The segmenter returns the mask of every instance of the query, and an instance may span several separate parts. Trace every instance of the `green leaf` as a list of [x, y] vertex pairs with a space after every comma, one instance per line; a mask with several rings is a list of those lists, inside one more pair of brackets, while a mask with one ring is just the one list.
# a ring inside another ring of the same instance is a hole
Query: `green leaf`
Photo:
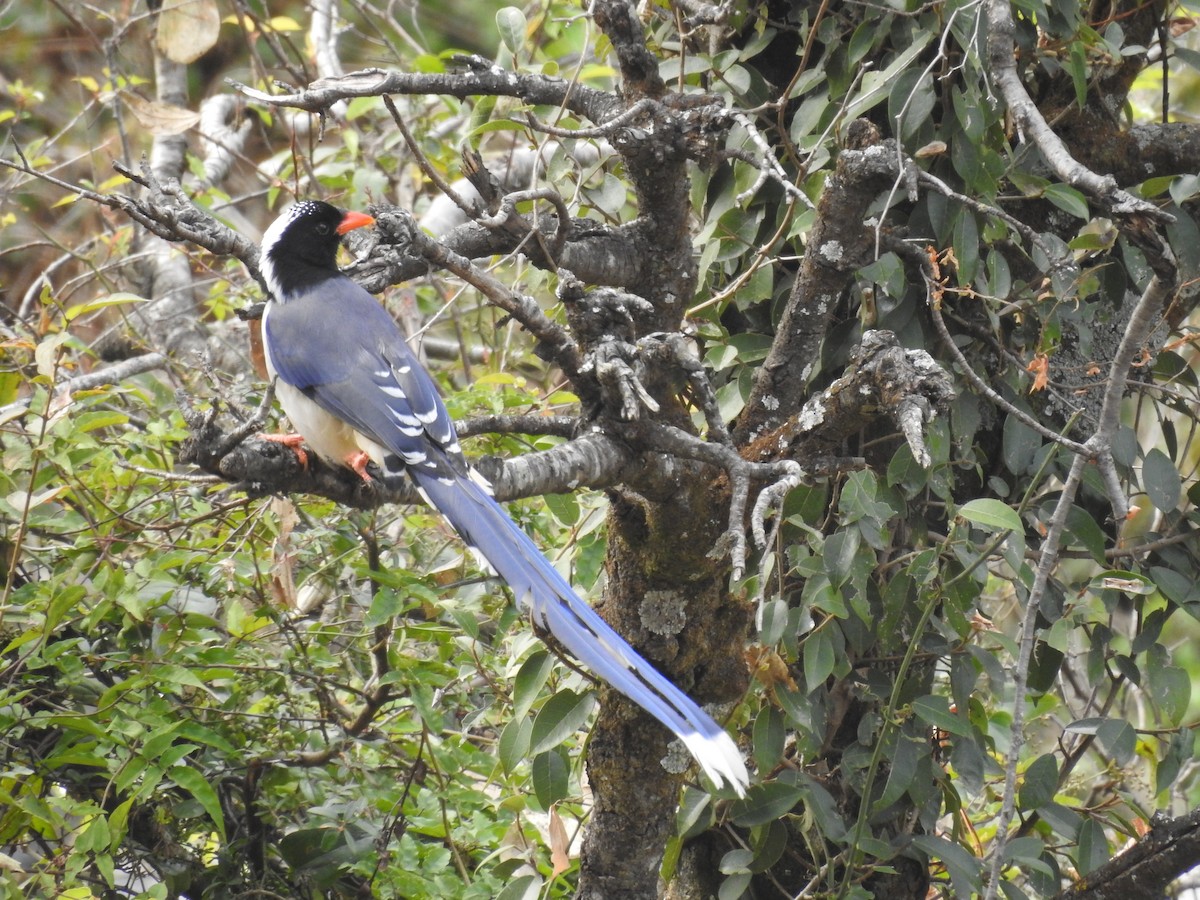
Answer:
[[1106, 564], [1105, 552], [1107, 540], [1105, 535], [1093, 518], [1082, 506], [1073, 505], [1068, 512], [1067, 516], [1066, 529], [1069, 535], [1092, 556], [1097, 563]]
[[697, 836], [712, 825], [715, 812], [712, 793], [685, 785], [683, 796], [677, 814], [676, 832], [686, 840]]
[[745, 896], [752, 883], [753, 875], [749, 872], [740, 872], [728, 876], [721, 884], [718, 890], [718, 900], [736, 900]]
[[803, 659], [806, 690], [811, 691], [823, 684], [834, 669], [836, 660], [832, 638], [828, 628], [821, 628], [811, 633], [805, 640], [803, 646]]
[[955, 712], [951, 711], [949, 697], [930, 695], [918, 699], [912, 703], [914, 711], [925, 722], [943, 731], [964, 736], [972, 735], [973, 730], [969, 722]]
[[529, 755], [529, 751], [532, 728], [532, 720], [527, 716], [511, 719], [503, 728], [498, 744], [498, 757], [505, 770], [510, 773]]
[[531, 737], [531, 753], [538, 754], [560, 744], [583, 726], [591, 712], [595, 702], [594, 694], [590, 691], [579, 694], [569, 689], [563, 689], [550, 698], [538, 713], [533, 723]]
[[1042, 445], [1042, 439], [1037, 433], [1015, 417], [1010, 416], [1005, 419], [1003, 430], [1002, 454], [1005, 465], [1012, 474], [1018, 476], [1025, 475], [1033, 465], [1036, 456]]
[[1110, 852], [1108, 842], [1102, 825], [1096, 820], [1089, 817], [1084, 822], [1080, 829], [1079, 840], [1076, 850], [1076, 865], [1080, 875], [1085, 876], [1110, 860]]
[[921, 68], [913, 68], [901, 74], [893, 83], [889, 95], [889, 118], [900, 123], [901, 137], [906, 140], [914, 136], [922, 127], [926, 126], [936, 100], [932, 77]]
[[922, 751], [927, 755], [929, 744], [926, 734], [916, 738], [908, 734], [900, 733], [897, 737], [894, 747], [890, 756], [887, 781], [881, 794], [872, 804], [872, 812], [879, 812], [886, 809], [901, 798], [913, 784]]
[[1119, 765], [1124, 765], [1132, 758], [1136, 745], [1136, 733], [1128, 721], [1112, 718], [1090, 718], [1073, 722], [1064, 727], [1064, 732], [1070, 732], [1095, 735], [1097, 740]]
[[129, 419], [127, 415], [113, 411], [89, 411], [76, 416], [74, 426], [76, 432], [83, 433], [128, 423]]
[[1185, 63], [1193, 68], [1200, 70], [1200, 51], [1180, 46], [1181, 47], [1172, 47], [1172, 54]]
[[804, 793], [801, 787], [781, 781], [775, 781], [752, 786], [749, 790], [746, 797], [734, 802], [731, 808], [731, 815], [736, 824], [743, 827], [752, 827], [776, 820], [790, 812], [802, 798]]
[[223, 840], [225, 840], [225, 825], [221, 805], [216, 792], [204, 774], [186, 765], [179, 765], [169, 772], [171, 780], [194, 797], [208, 815]]
[[768, 704], [760, 712], [755, 721], [753, 733], [753, 751], [755, 760], [760, 771], [768, 771], [774, 768], [782, 756], [786, 734], [782, 711]]
[[953, 243], [958, 262], [960, 277], [967, 282], [973, 281], [979, 265], [980, 241], [978, 222], [973, 211], [963, 208], [956, 217], [953, 239]]
[[749, 871], [749, 865], [753, 862], [754, 852], [748, 848], [736, 847], [725, 853], [718, 865], [718, 870], [724, 874], [733, 874]]
[[848, 829], [839, 805], [830, 792], [816, 779], [805, 776], [802, 786], [804, 797], [805, 810], [815, 819], [823, 835], [833, 841], [840, 841], [844, 839]]
[[1055, 802], [1043, 803], [1038, 812], [1041, 818], [1052, 828], [1055, 833], [1071, 842], [1076, 841], [1083, 819], [1076, 811]]
[[897, 77], [913, 63], [932, 39], [934, 31], [923, 29], [911, 35], [912, 41], [890, 63], [886, 68], [880, 71], [869, 72], [861, 79], [861, 87], [848, 105], [844, 116], [847, 121], [857, 118], [886, 98], [888, 89]]
[[1142, 484], [1152, 504], [1162, 512], [1172, 512], [1178, 505], [1182, 491], [1182, 484], [1180, 475], [1171, 459], [1157, 447], [1146, 453], [1142, 469]]
[[1034, 836], [1026, 836], [1012, 839], [1006, 844], [1003, 855], [1004, 859], [1016, 862], [1026, 869], [1035, 869], [1047, 874], [1052, 873], [1042, 858], [1046, 851], [1045, 845], [1041, 838]]
[[1082, 42], [1076, 41], [1071, 44], [1069, 56], [1062, 60], [1065, 69], [1070, 73], [1075, 90], [1077, 103], [1080, 109], [1086, 109], [1088, 89], [1088, 68], [1086, 52], [1086, 48]]
[[509, 882], [496, 896], [496, 900], [537, 900], [541, 895], [544, 883], [541, 876], [531, 874], [521, 876]]
[[567, 797], [569, 786], [569, 767], [560, 749], [556, 748], [539, 754], [533, 758], [531, 772], [535, 796], [543, 809], [549, 809], [556, 803]]
[[969, 502], [957, 508], [956, 515], [975, 525], [990, 531], [1007, 531], [1017, 535], [1023, 535], [1023, 529], [1020, 517], [1010, 506], [998, 500], [987, 498], [981, 498]]
[[931, 856], [941, 859], [950, 875], [956, 889], [955, 894], [962, 897], [968, 897], [982, 892], [982, 882], [981, 878], [982, 862], [979, 858], [971, 854], [960, 845], [932, 835], [919, 835], [913, 839], [913, 844]]
[[1082, 193], [1072, 187], [1061, 184], [1050, 184], [1043, 190], [1043, 196], [1054, 205], [1070, 214], [1086, 221], [1090, 218], [1090, 214], [1087, 202]]
[[861, 531], [855, 528], [843, 528], [826, 537], [823, 558], [825, 569], [834, 587], [841, 588], [851, 577], [853, 563], [861, 540]]
[[376, 593], [371, 603], [370, 609], [364, 619], [364, 624], [369, 628], [374, 628], [391, 620], [402, 612], [405, 604], [398, 591], [386, 586], [380, 588]]
[[1058, 767], [1056, 757], [1052, 754], [1042, 754], [1025, 770], [1019, 792], [1020, 805], [1025, 810], [1034, 810], [1053, 800], [1058, 787]]
[[1166, 175], [1164, 176], [1159, 176], [1148, 179], [1136, 187], [1138, 196], [1148, 199], [1156, 197], [1162, 194], [1168, 190], [1176, 176], [1172, 175]]
[[790, 612], [787, 602], [779, 598], [762, 603], [762, 626], [759, 639], [764, 646], [775, 646], [784, 636], [784, 632], [789, 620]]
[[554, 658], [547, 650], [539, 649], [531, 653], [522, 664], [515, 677], [513, 690], [514, 718], [520, 718], [526, 716], [539, 696], [553, 668]]
[[1182, 722], [1190, 703], [1192, 692], [1191, 678], [1186, 670], [1182, 667], [1166, 664], [1165, 659], [1156, 664], [1145, 667], [1147, 690], [1161, 711], [1167, 725], [1176, 726]]
[[109, 849], [115, 851], [121, 844], [127, 832], [128, 826], [128, 818], [133, 805], [133, 799], [131, 798], [119, 804], [109, 816], [109, 827], [111, 835], [111, 841]]
[[768, 871], [779, 861], [790, 846], [792, 838], [790, 829], [785, 821], [777, 820], [751, 831], [751, 844], [756, 854], [749, 868], [752, 873], [760, 873]]
[[1185, 763], [1190, 765], [1194, 757], [1194, 752], [1196, 732], [1190, 728], [1184, 728], [1172, 736], [1156, 771], [1155, 791], [1158, 795], [1172, 786]]
[[516, 7], [509, 6], [502, 8], [496, 12], [495, 21], [501, 40], [505, 46], [514, 57], [518, 56], [525, 43], [527, 24], [526, 18], [522, 10]]
[[106, 296], [100, 297], [84, 303], [68, 307], [64, 315], [65, 321], [70, 322], [82, 315], [113, 306], [147, 302], [147, 298], [125, 292], [116, 292]]
[[86, 596], [86, 588], [81, 585], [66, 585], [55, 592], [47, 609], [45, 623], [45, 631], [49, 634], [55, 631], [66, 613], [70, 610]]

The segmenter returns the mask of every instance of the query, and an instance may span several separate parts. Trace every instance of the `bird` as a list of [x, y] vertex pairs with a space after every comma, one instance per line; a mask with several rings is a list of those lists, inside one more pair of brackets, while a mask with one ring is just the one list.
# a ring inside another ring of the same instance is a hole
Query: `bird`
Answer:
[[421, 495], [491, 567], [512, 590], [519, 608], [594, 674], [652, 715], [680, 739], [715, 785], [745, 796], [748, 771], [735, 742], [717, 722], [632, 648], [572, 587], [493, 497], [490, 484], [466, 461], [453, 423], [434, 382], [410, 348], [397, 322], [372, 295], [337, 268], [337, 253], [344, 234], [375, 223], [374, 217], [317, 200], [300, 200], [282, 212], [268, 228], [261, 241], [259, 269], [270, 294], [262, 320], [264, 359], [278, 400], [298, 434], [274, 437], [302, 452], [301, 442], [331, 464], [348, 466], [369, 482], [372, 462], [386, 479], [407, 474]]

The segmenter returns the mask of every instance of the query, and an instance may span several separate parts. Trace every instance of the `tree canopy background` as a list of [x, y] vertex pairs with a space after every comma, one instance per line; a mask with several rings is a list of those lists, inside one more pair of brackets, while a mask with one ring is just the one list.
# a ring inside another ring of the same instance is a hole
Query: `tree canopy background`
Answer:
[[[0, 374], [0, 883], [16, 897], [923, 897], [1160, 897], [1200, 859], [1197, 769], [1197, 382], [1193, 317], [1200, 268], [1200, 133], [1192, 14], [1184, 4], [1048, 0], [872, 3], [536, 2], [531, 4], [130, 0], [121, 3], [0, 4], [2, 370]], [[402, 485], [372, 485], [258, 439], [270, 394], [252, 362], [258, 234], [288, 201], [310, 195], [375, 212], [378, 228], [351, 241], [347, 270], [385, 302], [424, 353], [496, 494], [609, 621], [735, 732], [756, 775], [748, 797], [711, 793], [658, 726], [547, 649], [447, 528]]]

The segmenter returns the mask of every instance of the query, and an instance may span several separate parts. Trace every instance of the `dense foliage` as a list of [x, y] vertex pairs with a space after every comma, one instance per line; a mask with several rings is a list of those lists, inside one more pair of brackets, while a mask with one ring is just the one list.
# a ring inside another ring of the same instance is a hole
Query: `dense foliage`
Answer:
[[[638, 849], [671, 896], [767, 897], [1048, 897], [1125, 877], [1116, 851], [1131, 842], [1150, 859], [1140, 877], [1158, 893], [1200, 856], [1196, 752], [1200, 619], [1194, 303], [1200, 278], [1200, 135], [1184, 116], [1199, 91], [1188, 9], [1171, 3], [968, 2], [644, 4], [632, 33], [619, 26], [626, 3], [422, 4], [198, 2], [2, 5], [0, 270], [5, 299], [0, 400], [0, 890], [32, 897], [493, 897], [606, 896], [586, 858], [605, 859], [592, 803], [638, 822], [607, 768], [584, 771], [595, 707], [621, 708], [544, 645], [435, 515], [422, 506], [338, 502], [179, 463], [200, 422], [249, 423], [266, 396], [239, 313], [260, 297], [245, 249], [213, 250], [219, 224], [253, 238], [290, 198], [319, 195], [348, 208], [412, 209], [429, 232], [452, 243], [473, 226], [438, 194], [480, 155], [512, 206], [489, 209], [496, 250], [472, 253], [470, 272], [410, 260], [394, 231], [355, 247], [354, 274], [387, 291], [382, 299], [422, 344], [475, 457], [555, 453], [592, 428], [633, 448], [596, 477], [532, 474], [511, 510], [551, 558], [700, 699], [715, 699], [757, 774], [748, 798], [712, 794], [694, 773], [682, 790], [672, 838]], [[667, 367], [645, 328], [628, 341], [659, 414], [614, 415], [610, 395], [528, 338], [529, 320], [488, 300], [525, 295], [590, 351], [587, 312], [565, 302], [569, 250], [581, 280], [631, 291], [604, 311], [639, 323], [638, 301], [702, 348], [703, 372]], [[637, 563], [637, 586], [717, 587], [724, 615], [699, 622], [700, 648], [676, 635], [694, 608], [616, 607]], [[338, 73], [370, 66], [444, 81], [445, 91], [338, 89]], [[1019, 113], [996, 56], [1009, 58], [1033, 108], [1064, 142], [1060, 156]], [[619, 122], [587, 121], [570, 99], [548, 106], [535, 91], [566, 82]], [[646, 218], [687, 227], [682, 263], [666, 230], [657, 245], [621, 229]], [[598, 762], [634, 781], [645, 768], [615, 751], [597, 727]], [[723, 531], [742, 468], [760, 467], [733, 530]], [[674, 171], [686, 176], [686, 207], [662, 209]], [[787, 459], [805, 476], [782, 483], [762, 475]], [[334, 93], [302, 108], [319, 76]], [[662, 171], [638, 169], [659, 140]], [[640, 96], [647, 122], [619, 106]], [[628, 538], [635, 507], [644, 544]], [[595, 827], [581, 865], [578, 837]]]

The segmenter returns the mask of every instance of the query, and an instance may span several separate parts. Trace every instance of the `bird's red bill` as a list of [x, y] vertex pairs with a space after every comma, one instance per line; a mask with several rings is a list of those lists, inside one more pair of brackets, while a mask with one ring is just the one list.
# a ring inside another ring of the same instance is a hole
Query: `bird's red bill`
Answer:
[[343, 235], [352, 230], [362, 227], [375, 224], [375, 219], [371, 216], [364, 213], [353, 211], [348, 211], [344, 215], [337, 227], [336, 231], [339, 235]]

